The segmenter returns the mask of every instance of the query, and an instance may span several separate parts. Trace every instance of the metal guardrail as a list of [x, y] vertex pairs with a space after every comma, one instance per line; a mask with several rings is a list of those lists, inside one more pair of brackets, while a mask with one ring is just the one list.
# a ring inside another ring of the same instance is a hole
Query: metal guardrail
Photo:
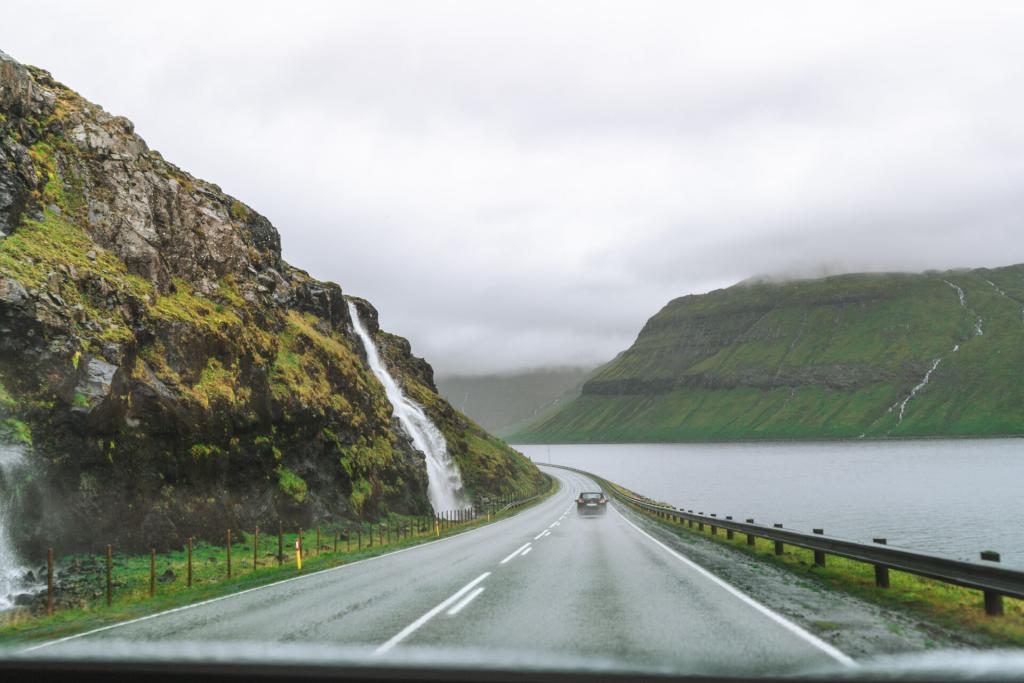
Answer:
[[783, 528], [781, 524], [770, 526], [754, 523], [753, 519], [739, 521], [658, 504], [646, 499], [628, 494], [619, 486], [589, 472], [566, 466], [547, 465], [575, 472], [593, 479], [620, 501], [668, 520], [703, 528], [708, 525], [714, 535], [719, 528], [725, 530], [729, 539], [736, 533], [746, 534], [748, 544], [753, 545], [755, 538], [762, 538], [775, 542], [775, 554], [782, 554], [785, 544], [815, 551], [815, 564], [824, 565], [827, 554], [875, 565], [876, 586], [888, 588], [888, 569], [900, 571], [984, 592], [985, 613], [998, 616], [1003, 613], [1002, 596], [1024, 599], [1024, 572], [998, 566], [999, 554], [988, 552], [980, 554], [985, 563], [964, 561], [885, 545], [885, 539], [877, 539], [873, 545], [825, 535], [818, 530], [811, 534]]
[[525, 499], [511, 501], [495, 512], [495, 514], [509, 510], [516, 507], [520, 507], [532, 501], [542, 497], [552, 492], [552, 489], [556, 486], [558, 482], [552, 479], [550, 482], [547, 490], [536, 494]]

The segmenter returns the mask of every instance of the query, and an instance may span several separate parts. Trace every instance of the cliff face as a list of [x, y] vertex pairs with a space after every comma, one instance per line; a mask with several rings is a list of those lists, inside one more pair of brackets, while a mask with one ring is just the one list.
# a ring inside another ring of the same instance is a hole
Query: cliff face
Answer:
[[908, 274], [862, 274], [780, 283], [751, 281], [703, 295], [685, 296], [669, 303], [645, 325], [634, 344], [585, 383], [582, 395], [559, 413], [510, 438], [520, 441], [667, 441], [696, 439], [801, 438], [1024, 434], [1024, 386], [1018, 380], [1024, 366], [1024, 265], [1003, 268]]
[[[31, 485], [18, 487], [19, 542], [59, 544], [66, 550], [103, 538], [134, 546], [175, 545], [186, 535], [222, 533], [224, 526], [249, 527], [280, 518], [289, 524], [392, 511], [428, 512], [424, 460], [392, 420], [390, 404], [366, 364], [339, 285], [316, 280], [282, 260], [278, 233], [268, 220], [215, 186], [185, 173], [148, 148], [127, 119], [109, 115], [38, 69], [21, 65], [0, 52], [0, 361], [0, 436], [31, 445]], [[373, 306], [360, 300], [360, 311], [373, 321], [378, 340], [387, 339], [389, 365], [416, 380], [436, 412], [448, 412], [464, 433], [470, 425], [437, 396], [429, 364], [413, 356], [407, 341], [378, 331]], [[524, 485], [540, 475], [518, 455], [486, 436], [484, 440], [517, 468], [518, 478], [491, 481], [479, 493]], [[492, 450], [453, 447], [470, 480]]]

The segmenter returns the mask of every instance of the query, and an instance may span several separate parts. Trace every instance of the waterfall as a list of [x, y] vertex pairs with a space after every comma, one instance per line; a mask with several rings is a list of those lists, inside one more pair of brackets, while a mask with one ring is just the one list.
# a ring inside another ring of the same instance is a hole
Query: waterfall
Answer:
[[904, 417], [905, 409], [908, 402], [922, 389], [927, 385], [933, 372], [936, 370], [942, 359], [939, 358], [934, 360], [931, 366], [926, 373], [920, 383], [913, 387], [910, 392], [899, 405], [898, 423], [901, 423]]
[[13, 606], [13, 597], [23, 586], [23, 577], [25, 570], [14, 551], [10, 532], [13, 510], [15, 479], [18, 471], [24, 464], [24, 452], [22, 446], [0, 444], [0, 610]]
[[428, 480], [428, 497], [435, 511], [440, 512], [468, 506], [459, 470], [449, 454], [444, 436], [430, 420], [422, 407], [404, 395], [396, 382], [388, 372], [380, 358], [376, 345], [365, 328], [353, 303], [347, 302], [354, 330], [363, 344], [370, 368], [382, 385], [404, 432], [411, 438], [415, 447], [426, 456]]

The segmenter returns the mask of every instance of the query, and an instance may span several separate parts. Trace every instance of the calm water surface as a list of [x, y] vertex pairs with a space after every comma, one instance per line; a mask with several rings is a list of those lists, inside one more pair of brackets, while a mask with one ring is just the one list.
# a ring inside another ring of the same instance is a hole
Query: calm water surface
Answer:
[[636, 444], [515, 446], [538, 463], [552, 462], [591, 471], [645, 495], [682, 508], [784, 525], [801, 531], [823, 526], [827, 534], [863, 541], [885, 536], [890, 544], [966, 559], [977, 559], [981, 549], [1000, 551], [1003, 563], [1024, 568], [1024, 439], [991, 439], [896, 442], [715, 444]]

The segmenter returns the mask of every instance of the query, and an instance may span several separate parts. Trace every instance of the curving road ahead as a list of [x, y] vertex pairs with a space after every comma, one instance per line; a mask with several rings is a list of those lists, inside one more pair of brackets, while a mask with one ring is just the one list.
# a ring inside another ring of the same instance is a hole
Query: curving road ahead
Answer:
[[[594, 484], [576, 473], [547, 469], [563, 486], [552, 498], [512, 518], [453, 537], [74, 637], [74, 641], [108, 639], [135, 641], [248, 641], [368, 646], [384, 659], [405, 648], [468, 648], [480, 651], [516, 651], [528, 656], [590, 658], [643, 667], [666, 665], [675, 671], [705, 673], [783, 673], [852, 662], [845, 655], [720, 580], [642, 531], [613, 506], [602, 518], [577, 518], [573, 498], [578, 491], [596, 489]], [[43, 645], [40, 653], [62, 649], [67, 639]]]

